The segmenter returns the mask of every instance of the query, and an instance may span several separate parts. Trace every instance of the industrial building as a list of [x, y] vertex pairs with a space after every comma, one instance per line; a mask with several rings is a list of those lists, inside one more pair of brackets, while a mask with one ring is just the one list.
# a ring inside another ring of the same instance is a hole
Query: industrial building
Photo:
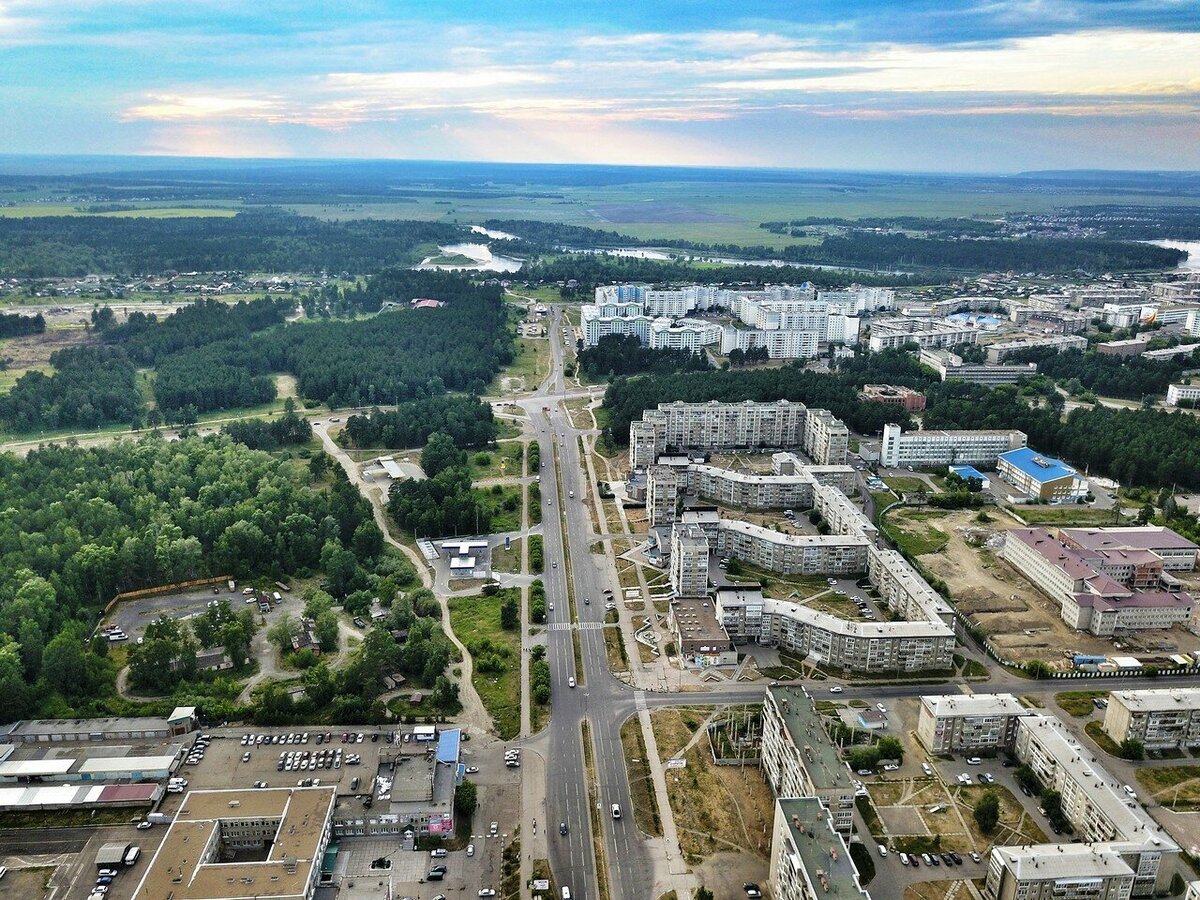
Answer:
[[996, 461], [997, 475], [1033, 503], [1052, 503], [1075, 502], [1085, 498], [1089, 490], [1088, 482], [1072, 467], [1062, 461], [1023, 446], [999, 455]]
[[1200, 746], [1200, 688], [1166, 688], [1162, 689], [1128, 690], [1111, 692], [1104, 720], [1104, 731], [1119, 745], [1129, 739], [1138, 740], [1148, 749], [1186, 748]]
[[1109, 637], [1119, 630], [1164, 629], [1191, 620], [1193, 598], [1169, 581], [1149, 590], [1137, 590], [1117, 580], [1114, 576], [1129, 577], [1135, 583], [1143, 583], [1142, 566], [1161, 567], [1152, 551], [1143, 551], [1135, 556], [1125, 552], [1076, 550], [1043, 528], [1010, 529], [1006, 534], [1002, 555], [1016, 571], [1060, 605], [1062, 618], [1070, 627]]
[[881, 465], [889, 468], [936, 466], [955, 464], [992, 465], [1003, 452], [1026, 446], [1027, 438], [1021, 431], [990, 430], [945, 430], [904, 432], [898, 424], [889, 424], [884, 427], [880, 458]]
[[0, 726], [0, 743], [38, 743], [152, 740], [184, 735], [195, 728], [196, 707], [176, 707], [168, 717], [116, 717], [81, 719], [48, 719], [24, 720]]
[[965, 754], [1013, 747], [1015, 740], [1017, 719], [1032, 713], [1011, 694], [944, 694], [922, 696], [916, 735], [926, 749], [935, 754]]
[[134, 893], [133, 900], [238, 900], [252, 896], [266, 900], [309, 900], [316, 889], [322, 857], [330, 838], [335, 789], [330, 787], [280, 789], [195, 791], [188, 793]]

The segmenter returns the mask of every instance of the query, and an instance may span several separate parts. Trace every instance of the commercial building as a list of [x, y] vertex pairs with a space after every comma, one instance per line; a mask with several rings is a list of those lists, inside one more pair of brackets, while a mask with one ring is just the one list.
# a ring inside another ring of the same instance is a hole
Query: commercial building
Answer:
[[1161, 689], [1132, 690], [1111, 692], [1104, 720], [1104, 730], [1118, 745], [1129, 739], [1140, 740], [1147, 749], [1181, 748], [1200, 746], [1200, 688], [1166, 688]]
[[23, 720], [0, 727], [0, 743], [71, 743], [101, 741], [122, 741], [155, 740], [187, 734], [195, 727], [196, 707], [176, 707], [168, 717], [113, 717], [86, 719], [49, 719]]
[[280, 789], [196, 791], [188, 793], [132, 896], [136, 900], [238, 900], [249, 897], [273, 900], [308, 900], [314, 895], [322, 858], [328, 844], [336, 790], [330, 787]]
[[1197, 401], [1200, 401], [1200, 384], [1171, 384], [1168, 388], [1166, 402], [1168, 406], [1179, 406], [1183, 405], [1191, 407], [1196, 405]]
[[834, 829], [829, 813], [816, 798], [810, 797], [780, 798], [776, 801], [769, 876], [772, 897], [776, 900], [827, 900], [832, 897], [841, 900], [870, 900], [869, 894], [861, 885], [856, 867], [840, 834]]
[[951, 669], [955, 640], [953, 629], [940, 620], [923, 620], [879, 623], [847, 620], [794, 602], [764, 598], [760, 589], [741, 585], [718, 586], [715, 593], [717, 617], [734, 643], [753, 642], [783, 649], [821, 665], [850, 672], [876, 673], [897, 672], [942, 671]]
[[1051, 503], [1074, 502], [1086, 497], [1089, 490], [1088, 482], [1073, 468], [1062, 461], [1023, 446], [999, 455], [996, 461], [997, 475], [1034, 503]]
[[677, 522], [672, 529], [670, 571], [670, 581], [672, 590], [676, 597], [696, 598], [706, 596], [708, 591], [708, 566], [710, 549], [708, 540], [703, 529], [697, 525], [687, 525]]
[[855, 790], [848, 767], [827, 732], [813, 697], [802, 687], [777, 686], [768, 687], [764, 698], [761, 749], [761, 764], [764, 777], [778, 798], [815, 798], [830, 814], [834, 830], [848, 834], [852, 828]]
[[1129, 900], [1134, 887], [1135, 873], [1118, 852], [1102, 845], [1058, 844], [995, 847], [989, 856], [985, 887], [988, 896], [994, 900]]
[[[1129, 553], [1076, 550], [1043, 528], [1010, 529], [1006, 534], [1002, 555], [1016, 571], [1060, 605], [1062, 618], [1070, 627], [1109, 637], [1119, 630], [1163, 629], [1190, 621], [1193, 603], [1190, 595], [1178, 590], [1170, 582], [1150, 590], [1136, 590], [1116, 580], [1110, 573], [1121, 575], [1130, 571]], [[1145, 558], [1140, 564], [1151, 562]]]
[[977, 343], [979, 331], [973, 327], [947, 322], [933, 322], [923, 319], [901, 318], [890, 318], [872, 321], [868, 346], [871, 352], [878, 352], [889, 349], [898, 349], [913, 343], [920, 348], [952, 347]]
[[1011, 694], [945, 694], [922, 696], [916, 735], [926, 749], [935, 754], [961, 753], [965, 754], [1013, 747], [1015, 740], [1017, 719], [1032, 713]]
[[1119, 552], [1148, 551], [1160, 559], [1160, 569], [1164, 571], [1194, 571], [1200, 546], [1164, 526], [1136, 526], [1077, 528], [1065, 528], [1060, 530], [1060, 537], [1068, 547], [1097, 554]]
[[668, 452], [723, 452], [737, 450], [800, 447], [819, 465], [840, 465], [845, 463], [848, 438], [847, 427], [825, 410], [809, 409], [800, 403], [780, 400], [775, 402], [707, 403], [660, 403], [657, 409], [644, 411], [641, 419], [630, 423], [631, 468], [642, 471]]
[[858, 395], [861, 400], [874, 403], [901, 408], [908, 412], [919, 412], [924, 410], [926, 405], [925, 395], [921, 392], [905, 386], [883, 385], [873, 385], [869, 384], [863, 386]]
[[1025, 446], [1027, 439], [1025, 434], [1019, 431], [989, 430], [947, 430], [904, 432], [898, 424], [889, 424], [884, 427], [880, 459], [881, 465], [892, 468], [907, 466], [935, 466], [955, 464], [992, 465], [1003, 452]]
[[1009, 356], [1023, 350], [1035, 348], [1051, 347], [1060, 352], [1071, 349], [1086, 350], [1088, 346], [1087, 338], [1081, 335], [1071, 334], [1051, 335], [1041, 337], [995, 343], [987, 347], [987, 359], [989, 363], [999, 363]]
[[165, 786], [155, 783], [119, 784], [74, 784], [0, 786], [0, 811], [16, 811], [83, 810], [125, 808], [146, 808], [158, 802], [163, 796]]
[[674, 598], [670, 602], [667, 621], [668, 626], [675, 638], [679, 655], [686, 665], [698, 668], [736, 665], [738, 656], [734, 643], [721, 625], [716, 615], [713, 601], [706, 596]]
[[945, 349], [923, 349], [920, 353], [920, 362], [935, 370], [943, 381], [955, 380], [993, 386], [1004, 384], [1014, 384], [1037, 373], [1037, 363], [1007, 365], [1003, 364], [984, 364], [966, 363], [961, 356]]

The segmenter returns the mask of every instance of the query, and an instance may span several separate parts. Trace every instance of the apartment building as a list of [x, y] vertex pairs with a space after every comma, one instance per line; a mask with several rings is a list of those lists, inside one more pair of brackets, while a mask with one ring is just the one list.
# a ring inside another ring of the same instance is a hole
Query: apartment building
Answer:
[[1111, 692], [1104, 720], [1104, 730], [1118, 745], [1128, 739], [1140, 740], [1147, 749], [1181, 748], [1200, 746], [1200, 688], [1167, 688], [1159, 689], [1117, 691]]
[[670, 571], [670, 583], [676, 597], [697, 598], [706, 596], [708, 591], [708, 565], [710, 549], [708, 539], [700, 526], [677, 523], [672, 528]]
[[[770, 359], [812, 359], [819, 356], [822, 342], [821, 334], [816, 331], [750, 329], [727, 324], [721, 331], [720, 350], [724, 356], [737, 349], [743, 352], [765, 349]], [[839, 341], [847, 330], [843, 327], [837, 330]]]
[[778, 798], [815, 798], [829, 812], [835, 831], [848, 834], [852, 828], [855, 789], [847, 766], [827, 732], [813, 697], [802, 687], [777, 686], [768, 687], [764, 697], [761, 748], [761, 766], [764, 777]]
[[1015, 384], [1023, 378], [1027, 378], [1037, 374], [1037, 363], [1005, 365], [1001, 364], [977, 364], [965, 363], [960, 355], [944, 349], [925, 349], [920, 352], [920, 362], [935, 370], [943, 381], [961, 381], [975, 383], [994, 387], [1003, 384]]
[[1079, 475], [1075, 469], [1062, 461], [1036, 451], [1025, 446], [999, 454], [996, 463], [998, 476], [1033, 503], [1055, 503], [1074, 502], [1084, 499], [1089, 491], [1088, 481]]
[[1011, 748], [1015, 741], [1017, 719], [1032, 713], [1011, 694], [945, 694], [922, 696], [916, 735], [930, 753], [941, 754], [957, 753], [965, 754]]
[[816, 298], [826, 304], [831, 311], [835, 310], [847, 315], [855, 315], [883, 310], [889, 310], [895, 308], [895, 290], [887, 288], [852, 286], [846, 290], [826, 291], [819, 291]]
[[[1128, 358], [1141, 355], [1149, 348], [1149, 338], [1143, 337], [1124, 340], [1105, 342], [1097, 345], [1096, 350], [1100, 355]], [[1120, 325], [1114, 327], [1128, 327], [1128, 325]]]
[[906, 386], [884, 385], [875, 385], [869, 384], [863, 386], [858, 395], [859, 399], [868, 402], [897, 407], [909, 412], [919, 412], [924, 410], [926, 405], [926, 398], [924, 394]]
[[995, 847], [989, 857], [985, 885], [986, 895], [993, 900], [1129, 900], [1134, 889], [1135, 873], [1118, 852], [1102, 845], [1058, 844]]
[[863, 537], [873, 545], [879, 530], [850, 499], [847, 495], [837, 488], [818, 484], [814, 490], [814, 506], [834, 535], [854, 535]]
[[723, 557], [733, 557], [781, 574], [809, 574], [842, 575], [860, 573], [866, 570], [868, 541], [861, 535], [796, 535], [777, 531], [745, 521], [722, 519], [716, 531], [716, 552]]
[[719, 452], [743, 449], [775, 448], [802, 445], [809, 411], [803, 404], [782, 400], [769, 403], [749, 401], [738, 403], [685, 403], [681, 401], [659, 404], [657, 409], [644, 411], [642, 419], [630, 424], [631, 459], [635, 469], [646, 468], [669, 449], [685, 452], [691, 450]]
[[835, 829], [829, 811], [814, 797], [796, 797], [776, 799], [769, 876], [771, 895], [776, 900], [828, 900], [831, 896], [843, 900], [870, 900], [869, 894], [861, 885], [856, 867], [841, 836]]
[[933, 322], [924, 319], [902, 318], [889, 318], [872, 321], [868, 345], [870, 352], [878, 352], [889, 349], [898, 349], [910, 344], [915, 344], [920, 348], [950, 347], [977, 343], [979, 331], [973, 327], [946, 322]]
[[1153, 350], [1148, 350], [1142, 354], [1143, 358], [1150, 361], [1164, 361], [1183, 356], [1190, 356], [1198, 350], [1200, 350], [1200, 343], [1194, 342], [1170, 347]]
[[791, 475], [747, 474], [709, 465], [692, 463], [682, 467], [662, 465], [650, 466], [647, 472], [647, 508], [650, 526], [668, 525], [675, 521], [684, 495], [699, 497], [725, 506], [751, 510], [782, 509], [806, 509], [812, 506], [816, 479], [804, 469]]
[[1136, 590], [1116, 580], [1105, 569], [1122, 575], [1129, 567], [1129, 553], [1077, 550], [1042, 528], [1010, 529], [1006, 534], [1002, 556], [1019, 574], [1060, 605], [1062, 618], [1070, 627], [1109, 637], [1120, 629], [1165, 629], [1177, 624], [1186, 624], [1191, 618], [1193, 602], [1190, 595], [1172, 587]]
[[845, 464], [823, 465], [810, 465], [793, 453], [787, 452], [772, 453], [772, 472], [777, 475], [790, 475], [805, 471], [820, 483], [836, 487], [846, 493], [854, 492], [857, 488], [858, 480], [854, 467]]
[[687, 318], [675, 320], [660, 318], [651, 322], [649, 329], [649, 339], [648, 344], [651, 349], [676, 350], [684, 350], [694, 353], [700, 353], [705, 347], [718, 345], [722, 340], [723, 329], [716, 323]]
[[889, 424], [884, 427], [880, 460], [883, 466], [891, 468], [909, 466], [919, 467], [956, 464], [993, 465], [1001, 453], [1025, 446], [1027, 439], [1025, 434], [1019, 431], [989, 430], [947, 430], [904, 432], [898, 424]]
[[1200, 399], [1200, 383], [1196, 384], [1171, 384], [1168, 388], [1166, 402], [1168, 406], [1195, 406]]
[[1053, 347], [1059, 352], [1071, 349], [1086, 350], [1088, 346], [1087, 338], [1081, 335], [1071, 334], [1051, 335], [1041, 337], [995, 343], [987, 347], [987, 361], [994, 364], [1002, 362], [1006, 357], [1023, 350], [1032, 348]]
[[1181, 302], [1194, 299], [1200, 300], [1200, 273], [1192, 273], [1181, 280], [1166, 282], [1157, 282], [1151, 286], [1151, 299], [1169, 302]]
[[849, 428], [831, 413], [822, 409], [811, 409], [805, 418], [802, 447], [805, 453], [818, 465], [842, 465], [846, 462], [849, 440]]
[[955, 639], [953, 629], [940, 620], [873, 623], [851, 621], [791, 602], [763, 597], [760, 589], [743, 585], [721, 585], [715, 591], [716, 616], [734, 643], [752, 642], [784, 649], [834, 669], [866, 673], [942, 671], [952, 668]]
[[646, 486], [646, 503], [649, 527], [670, 525], [676, 521], [683, 492], [683, 470], [675, 466], [658, 464], [647, 467]]
[[954, 622], [953, 610], [942, 596], [935, 591], [898, 551], [884, 548], [872, 544], [868, 549], [868, 578], [890, 611], [910, 621], [939, 621], [949, 626]]

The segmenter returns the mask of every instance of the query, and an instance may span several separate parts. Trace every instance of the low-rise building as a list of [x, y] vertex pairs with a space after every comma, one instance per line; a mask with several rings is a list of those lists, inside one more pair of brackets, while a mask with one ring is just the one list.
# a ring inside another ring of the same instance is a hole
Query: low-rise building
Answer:
[[717, 618], [713, 601], [706, 596], [698, 597], [679, 597], [671, 600], [668, 612], [668, 626], [675, 638], [679, 655], [686, 665], [698, 668], [737, 665], [737, 652], [733, 642]]
[[863, 386], [858, 395], [860, 400], [901, 408], [909, 412], [919, 412], [924, 410], [926, 405], [925, 395], [919, 391], [908, 387], [882, 384], [869, 384]]
[[1070, 349], [1086, 350], [1088, 346], [1087, 338], [1081, 335], [1072, 334], [1052, 335], [1040, 337], [996, 343], [987, 347], [987, 359], [989, 363], [999, 363], [1009, 356], [1023, 350], [1035, 348], [1050, 347], [1054, 348], [1059, 352]]
[[1037, 373], [1036, 363], [1006, 365], [998, 364], [966, 363], [961, 356], [945, 349], [925, 349], [920, 352], [920, 362], [935, 370], [943, 381], [961, 381], [993, 386], [1004, 384], [1015, 384], [1023, 378], [1031, 377]]
[[133, 741], [145, 739], [157, 739], [183, 735], [195, 729], [196, 707], [177, 707], [169, 717], [114, 717], [83, 719], [47, 719], [23, 720], [0, 727], [0, 743], [64, 743], [102, 741]]
[[1200, 399], [1200, 384], [1181, 384], [1169, 384], [1166, 399], [1167, 406], [1183, 406], [1194, 407]]
[[904, 432], [898, 424], [884, 425], [880, 461], [883, 466], [892, 468], [908, 466], [913, 467], [959, 464], [992, 465], [1002, 453], [1025, 446], [1027, 439], [1023, 432], [1012, 430], [944, 430]]
[[833, 897], [843, 900], [870, 900], [869, 894], [861, 885], [856, 867], [841, 836], [833, 827], [829, 813], [815, 797], [780, 798], [776, 801], [769, 873], [771, 893], [775, 900], [823, 900]]
[[1012, 747], [1015, 740], [1017, 719], [1032, 712], [1010, 694], [945, 694], [922, 696], [916, 736], [932, 754], [965, 753], [998, 750]]
[[[1126, 358], [1140, 355], [1148, 349], [1149, 343], [1149, 338], [1132, 338], [1132, 339], [1104, 342], [1096, 345], [1097, 352], [1101, 355], [1122, 357]], [[1136, 314], [1140, 315], [1140, 306]], [[1116, 327], [1127, 327], [1127, 325], [1120, 325]]]
[[1118, 745], [1129, 739], [1140, 740], [1147, 749], [1182, 748], [1200, 746], [1200, 688], [1166, 688], [1162, 689], [1130, 690], [1111, 692], [1104, 720], [1104, 730]]
[[1023, 446], [999, 455], [996, 462], [998, 476], [1034, 503], [1052, 503], [1075, 502], [1086, 497], [1089, 490], [1088, 482], [1072, 467], [1062, 461], [1036, 451], [1028, 447]]

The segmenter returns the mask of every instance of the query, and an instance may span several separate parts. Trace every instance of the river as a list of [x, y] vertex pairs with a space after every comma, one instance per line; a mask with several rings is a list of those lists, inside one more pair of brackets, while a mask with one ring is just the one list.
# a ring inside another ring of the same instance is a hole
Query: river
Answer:
[[1144, 242], [1166, 248], [1185, 250], [1189, 254], [1174, 271], [1179, 272], [1200, 272], [1200, 241], [1156, 240]]
[[494, 255], [487, 244], [468, 242], [455, 244], [439, 246], [439, 256], [461, 256], [470, 259], [471, 263], [438, 263], [433, 261], [438, 257], [427, 257], [413, 268], [420, 270], [462, 271], [482, 271], [504, 273], [518, 272], [525, 260], [506, 256]]

